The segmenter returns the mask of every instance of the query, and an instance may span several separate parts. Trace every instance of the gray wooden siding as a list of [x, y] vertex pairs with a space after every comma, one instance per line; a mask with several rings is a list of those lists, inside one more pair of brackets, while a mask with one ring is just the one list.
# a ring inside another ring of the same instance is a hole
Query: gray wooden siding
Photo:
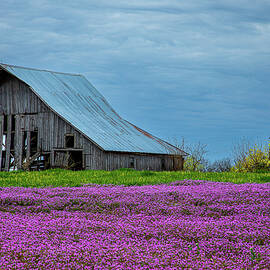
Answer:
[[45, 104], [30, 90], [28, 86], [17, 79], [10, 76], [10, 79], [5, 82], [1, 85], [0, 97], [2, 108], [2, 113], [8, 114], [18, 114], [33, 113], [49, 111], [49, 110]]
[[[158, 155], [144, 154], [122, 153], [106, 152], [105, 163], [106, 170], [112, 170], [122, 168], [133, 168], [137, 170], [150, 170], [159, 171], [166, 170], [170, 171], [171, 170], [182, 170], [183, 164], [183, 158], [180, 156]], [[134, 158], [134, 166], [131, 166], [130, 162], [130, 158]], [[164, 160], [164, 168], [162, 168], [162, 160]]]

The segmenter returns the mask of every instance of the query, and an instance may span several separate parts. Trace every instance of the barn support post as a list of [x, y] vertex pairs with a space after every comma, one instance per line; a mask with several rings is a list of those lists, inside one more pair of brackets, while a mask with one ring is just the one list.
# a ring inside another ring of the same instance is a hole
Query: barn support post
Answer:
[[21, 120], [20, 115], [16, 115], [15, 118], [16, 127], [15, 134], [15, 156], [17, 169], [21, 169], [22, 168], [22, 164], [23, 146], [23, 133], [21, 127]]
[[6, 147], [6, 158], [5, 167], [5, 171], [9, 171], [10, 164], [10, 160], [11, 154], [10, 152], [11, 148], [10, 150], [11, 142], [11, 136], [12, 120], [12, 115], [8, 115], [7, 118], [7, 130]]
[[54, 166], [55, 162], [55, 157], [54, 159], [55, 155], [55, 152], [53, 148], [52, 151], [50, 153], [50, 164], [51, 162], [50, 167], [52, 167], [52, 169], [55, 165]]
[[19, 170], [22, 169], [23, 157], [23, 134], [24, 134], [22, 130], [20, 129], [18, 129], [16, 133], [17, 137], [17, 147], [16, 151], [17, 157], [17, 167]]
[[31, 131], [28, 130], [27, 133], [27, 144], [26, 155], [26, 159], [27, 161], [30, 157], [31, 145]]

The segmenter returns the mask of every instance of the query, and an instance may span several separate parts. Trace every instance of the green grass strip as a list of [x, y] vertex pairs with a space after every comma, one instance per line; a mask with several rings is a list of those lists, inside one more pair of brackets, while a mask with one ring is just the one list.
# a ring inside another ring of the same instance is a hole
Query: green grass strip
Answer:
[[27, 172], [22, 171], [10, 172], [0, 172], [0, 186], [3, 187], [13, 186], [22, 187], [49, 187], [47, 186], [55, 187], [66, 186], [73, 187], [80, 186], [91, 183], [100, 184], [104, 184], [125, 185], [129, 186], [136, 185], [140, 186], [145, 185], [151, 185], [165, 183], [169, 183], [174, 181], [187, 179], [200, 180], [207, 180], [221, 182], [230, 182], [238, 184], [241, 183], [263, 183], [270, 182], [270, 173], [241, 173], [229, 172], [223, 173], [205, 172], [207, 173], [199, 172], [186, 172], [186, 171], [170, 172], [136, 171], [131, 169], [123, 169], [112, 171], [89, 170], [81, 171], [73, 171], [58, 169], [49, 169], [51, 170]]

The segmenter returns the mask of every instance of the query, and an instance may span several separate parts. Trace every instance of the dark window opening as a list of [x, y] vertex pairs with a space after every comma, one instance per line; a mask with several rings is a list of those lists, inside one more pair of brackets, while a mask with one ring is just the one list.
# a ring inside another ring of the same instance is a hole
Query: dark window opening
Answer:
[[38, 132], [36, 131], [31, 131], [30, 134], [30, 151], [31, 156], [37, 152], [38, 140]]
[[5, 169], [6, 161], [6, 151], [2, 151], [1, 164], [1, 170], [4, 170]]
[[134, 157], [130, 157], [129, 160], [129, 168], [134, 168], [134, 164], [135, 166], [134, 161]]
[[161, 159], [161, 170], [165, 170], [165, 159]]
[[65, 147], [68, 148], [74, 148], [74, 135], [72, 134], [66, 134], [65, 137]]
[[28, 145], [27, 136], [27, 132], [25, 131], [24, 130], [23, 135], [22, 150], [23, 162], [26, 157], [27, 153], [27, 143]]
[[4, 119], [3, 132], [7, 132], [7, 128], [8, 124], [6, 123], [8, 123], [8, 119], [7, 115], [4, 115]]
[[11, 123], [11, 131], [15, 131], [16, 120], [15, 115], [12, 115], [11, 118], [12, 118]]
[[178, 171], [176, 170], [181, 170], [182, 162], [182, 158], [180, 157], [174, 157], [173, 160], [173, 170]]
[[14, 150], [15, 144], [15, 133], [11, 133], [11, 139], [10, 146], [10, 150]]

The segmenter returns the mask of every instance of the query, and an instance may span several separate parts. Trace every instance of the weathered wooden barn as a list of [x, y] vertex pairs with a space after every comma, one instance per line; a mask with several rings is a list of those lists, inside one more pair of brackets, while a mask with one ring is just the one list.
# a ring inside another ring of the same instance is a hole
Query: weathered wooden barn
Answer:
[[97, 169], [112, 170], [120, 168], [133, 168], [139, 170], [182, 170], [185, 152], [143, 130], [123, 119], [116, 113], [101, 94], [81, 75], [47, 71], [8, 65], [0, 63], [0, 170], [8, 171], [19, 169], [37, 170], [57, 167], [68, 168], [76, 170], [83, 169]]

